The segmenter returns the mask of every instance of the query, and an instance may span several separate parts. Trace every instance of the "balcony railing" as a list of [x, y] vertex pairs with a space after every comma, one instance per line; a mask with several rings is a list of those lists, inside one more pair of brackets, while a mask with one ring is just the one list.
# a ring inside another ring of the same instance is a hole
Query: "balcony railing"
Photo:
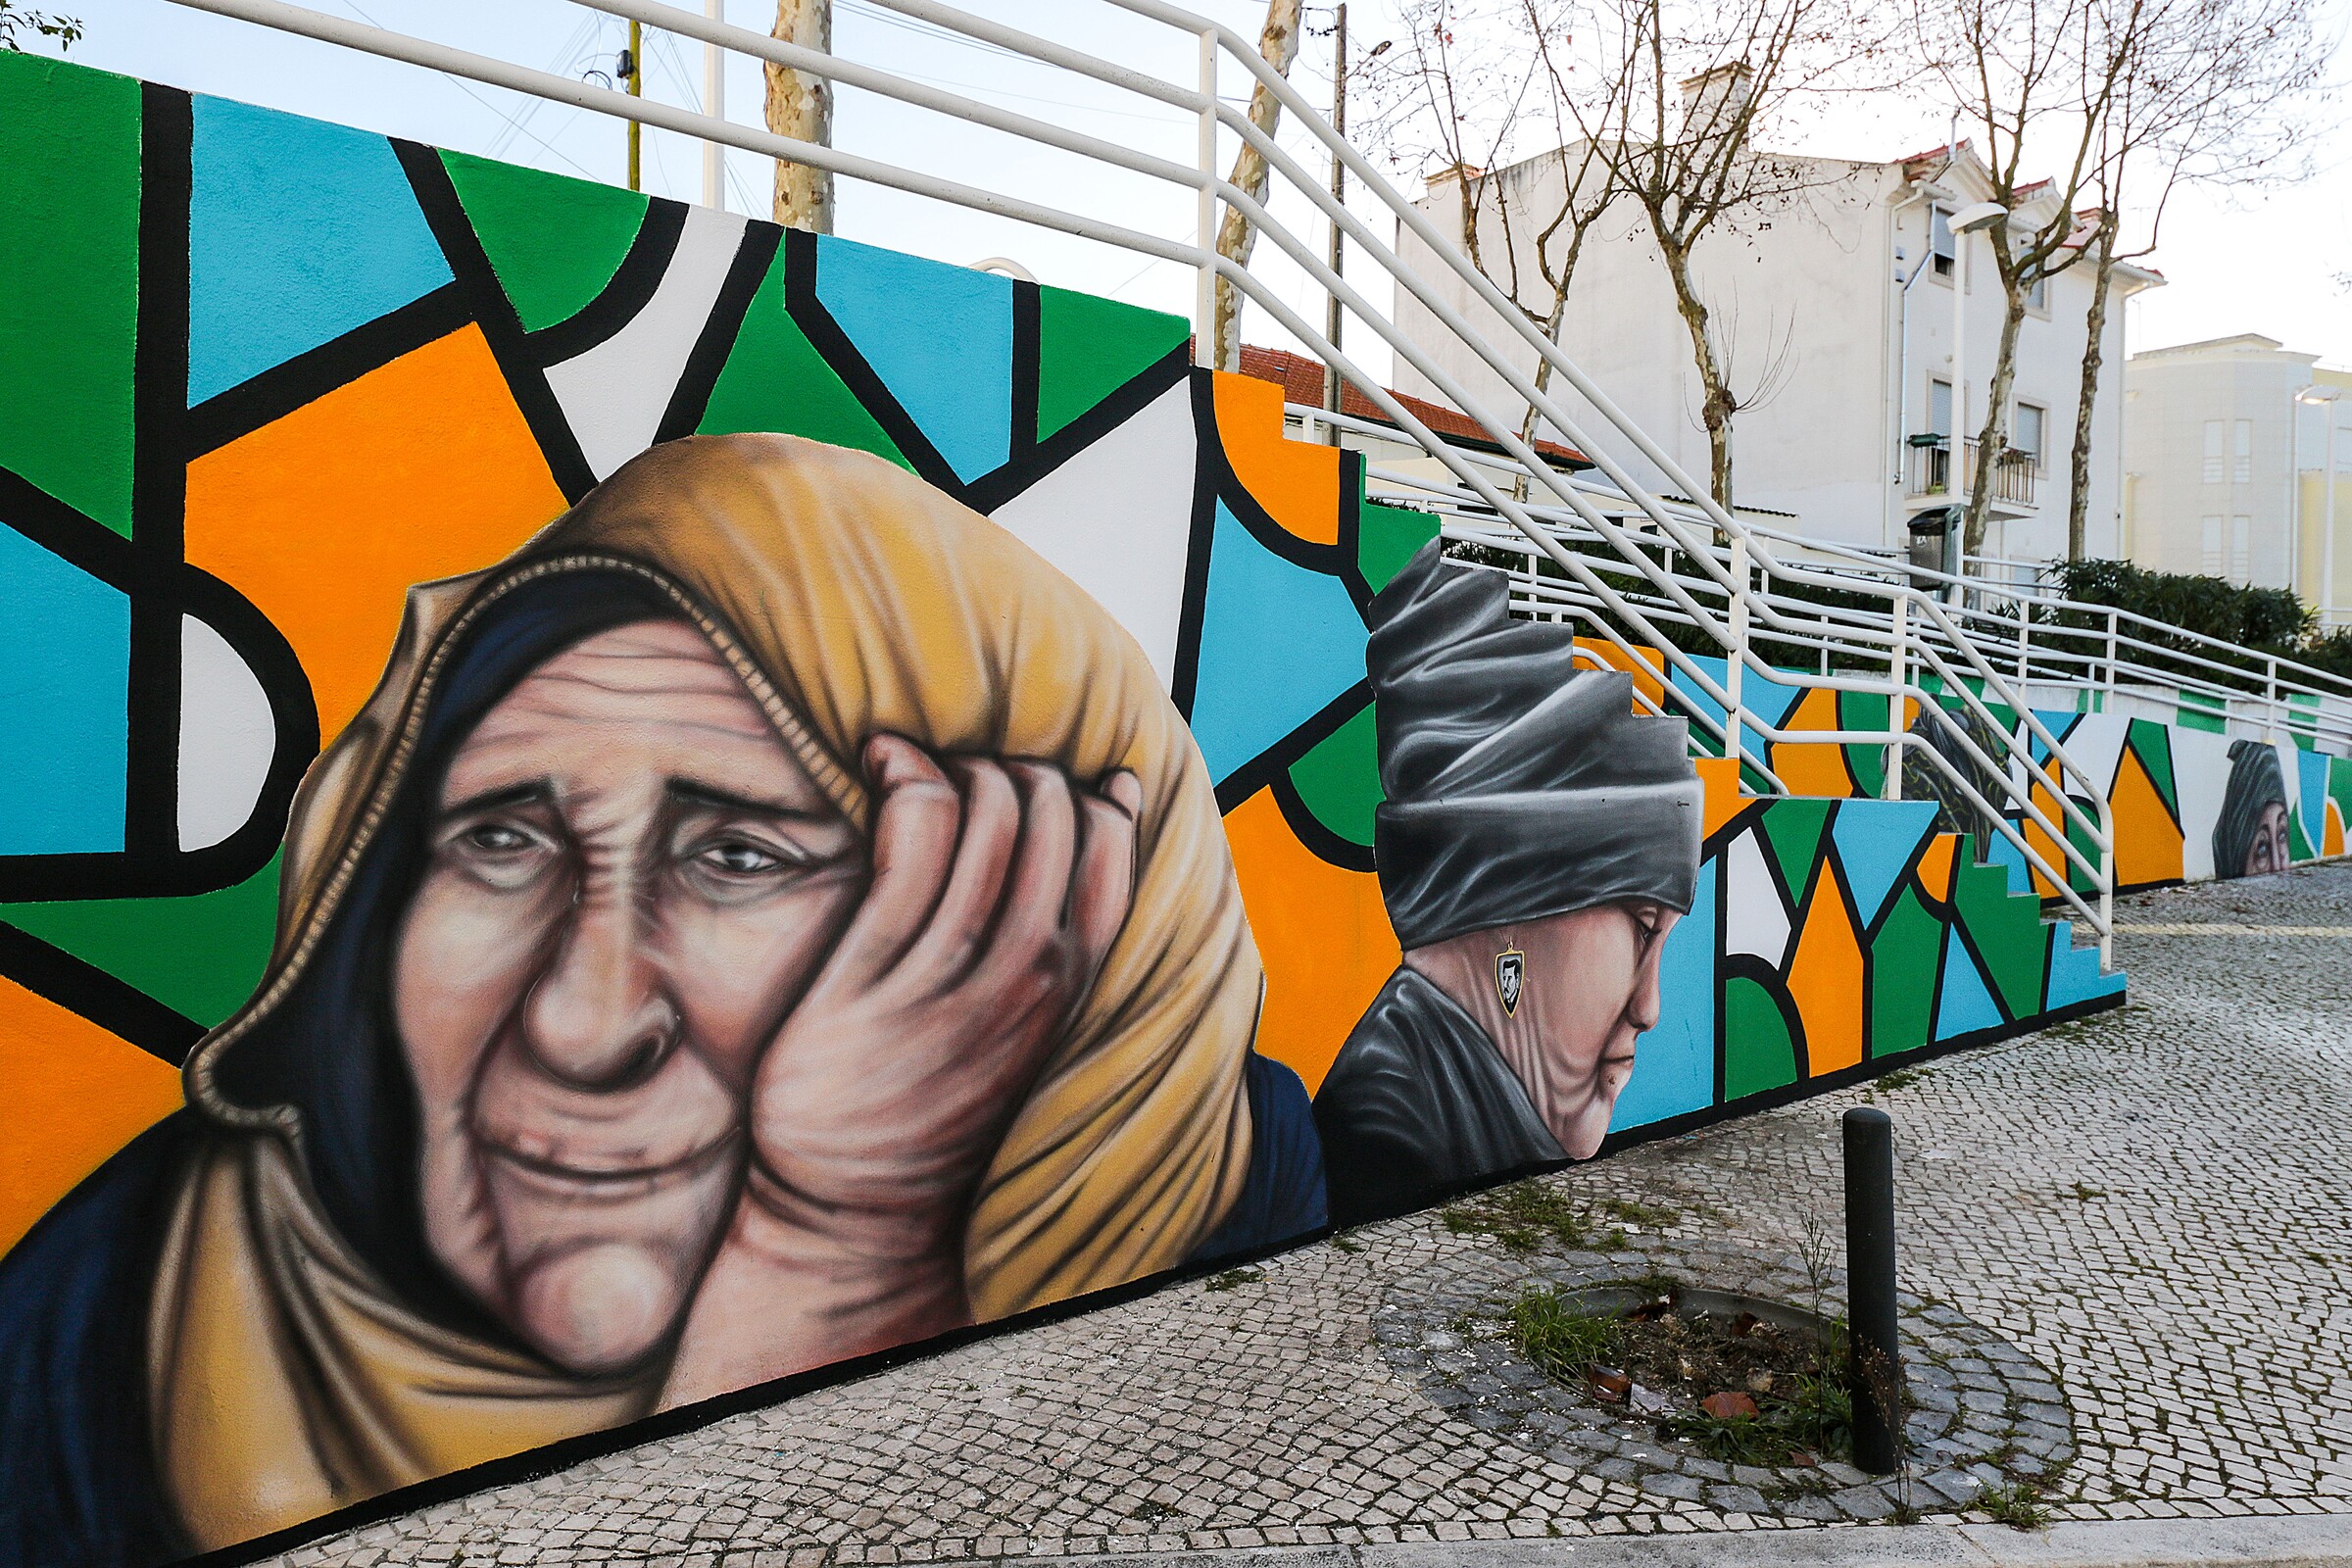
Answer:
[[[1951, 443], [1946, 437], [1913, 437], [1909, 446], [1908, 495], [1916, 497], [1955, 494]], [[2034, 505], [2037, 462], [2035, 455], [2011, 448], [2003, 450], [1994, 466], [1990, 498], [1997, 503], [2025, 507]], [[1972, 437], [1963, 442], [1966, 458], [1958, 483], [1958, 494], [1964, 498], [1974, 487], [1981, 443]]]

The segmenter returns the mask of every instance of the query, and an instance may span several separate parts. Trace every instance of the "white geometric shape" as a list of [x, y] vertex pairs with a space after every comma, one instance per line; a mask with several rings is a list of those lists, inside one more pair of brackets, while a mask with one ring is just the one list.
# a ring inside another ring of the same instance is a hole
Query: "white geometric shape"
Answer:
[[1181, 381], [1121, 424], [995, 510], [993, 517], [1095, 598], [1140, 644], [1165, 688], [1172, 685], [1192, 530], [1198, 446], [1190, 383]]
[[196, 851], [223, 842], [249, 821], [268, 775], [276, 746], [274, 719], [266, 689], [240, 656], [207, 622], [183, 614], [180, 722], [178, 752], [177, 844], [182, 851]]
[[748, 219], [700, 207], [689, 208], [675, 251], [651, 298], [615, 335], [545, 372], [592, 472], [600, 481], [653, 443], [691, 353], [702, 334], [742, 243]]
[[1784, 967], [1791, 928], [1771, 868], [1762, 849], [1760, 831], [1752, 828], [1737, 837], [1726, 852], [1726, 955], [1749, 954], [1762, 958], [1776, 973]]

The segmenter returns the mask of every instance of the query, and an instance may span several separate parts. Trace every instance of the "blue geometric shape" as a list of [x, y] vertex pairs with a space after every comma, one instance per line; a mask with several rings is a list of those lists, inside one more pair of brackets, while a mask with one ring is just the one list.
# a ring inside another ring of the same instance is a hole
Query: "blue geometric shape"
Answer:
[[1633, 1072], [1614, 1108], [1609, 1131], [1616, 1132], [1708, 1107], [1713, 1103], [1715, 1054], [1715, 984], [1718, 886], [1722, 873], [1720, 858], [1702, 865], [1693, 906], [1669, 933], [1660, 959], [1660, 1014], [1657, 1026], [1639, 1036]]
[[1006, 276], [948, 265], [823, 235], [817, 243], [816, 298], [959, 479], [968, 482], [1003, 466], [1009, 457], [1012, 386], [1012, 280]]
[[1215, 783], [1220, 783], [1364, 678], [1365, 625], [1339, 578], [1299, 567], [1261, 545], [1220, 501], [1214, 526], [1191, 726]]
[[2296, 753], [2300, 801], [2297, 808], [2297, 813], [2315, 857], [2325, 854], [2325, 831], [2329, 766], [2328, 755], [2307, 751]]
[[2059, 919], [2048, 926], [2050, 950], [2044, 1009], [2051, 1012], [2087, 1000], [2125, 992], [2127, 981], [2126, 972], [2101, 973], [2097, 948], [2075, 949], [2070, 922]]
[[1946, 934], [1940, 992], [1936, 1014], [1936, 1039], [1939, 1042], [2003, 1024], [2003, 1014], [1955, 929]]
[[[2062, 744], [2081, 722], [2083, 715], [2078, 711], [2065, 711], [2034, 710], [2032, 714]], [[2031, 760], [2037, 765], [2048, 760], [2051, 749], [2029, 727], [2021, 726], [2027, 736]]]
[[1865, 929], [1877, 915], [1922, 841], [1933, 829], [1938, 808], [1933, 803], [1847, 800], [1837, 806], [1830, 832], [1855, 901], [1857, 912]]
[[2013, 895], [2029, 894], [2033, 888], [2033, 872], [2021, 850], [2007, 838], [1996, 831], [1986, 831], [1987, 844], [1986, 862], [2004, 867], [2008, 874], [2008, 891]]
[[[1751, 668], [1744, 670], [1740, 696], [1743, 710], [1772, 727], [1780, 726], [1804, 695], [1805, 688], [1763, 677]], [[1719, 726], [1728, 715], [1725, 708], [1697, 687], [1687, 672], [1669, 663], [1668, 683], [1685, 701], [1690, 710], [1704, 714]], [[1690, 658], [1719, 688], [1726, 684], [1729, 667], [1727, 659], [1693, 654]], [[1740, 749], [1747, 760], [1761, 766], [1768, 765], [1764, 743], [1743, 724]]]
[[189, 273], [189, 401], [192, 406], [416, 300], [453, 279], [388, 140], [379, 135], [221, 99], [194, 98]]
[[0, 855], [120, 852], [123, 848], [126, 790], [129, 605], [128, 598], [14, 530], [0, 525]]

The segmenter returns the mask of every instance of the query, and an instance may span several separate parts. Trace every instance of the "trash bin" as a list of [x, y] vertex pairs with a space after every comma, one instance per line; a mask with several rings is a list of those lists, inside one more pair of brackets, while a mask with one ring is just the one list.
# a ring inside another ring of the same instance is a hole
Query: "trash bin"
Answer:
[[1908, 558], [1910, 565], [1922, 569], [1939, 571], [1955, 576], [1959, 575], [1965, 511], [1957, 506], [1945, 506], [1925, 511], [1911, 518], [1908, 525]]

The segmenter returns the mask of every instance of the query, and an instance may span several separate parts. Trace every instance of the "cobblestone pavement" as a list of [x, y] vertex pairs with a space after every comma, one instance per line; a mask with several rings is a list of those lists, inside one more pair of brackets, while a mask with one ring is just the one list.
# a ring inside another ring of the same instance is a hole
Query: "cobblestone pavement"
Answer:
[[[2352, 866], [2125, 899], [2119, 951], [2133, 978], [2126, 1009], [1935, 1063], [1910, 1081], [1828, 1096], [1631, 1152], [1547, 1179], [1595, 1213], [1611, 1199], [1674, 1208], [1678, 1224], [1632, 1226], [1622, 1268], [1721, 1277], [1753, 1261], [1753, 1280], [1782, 1281], [1840, 1224], [1837, 1116], [1869, 1095], [1897, 1118], [1904, 1285], [1919, 1294], [1905, 1329], [1917, 1346], [1959, 1335], [1997, 1375], [1978, 1389], [2059, 1390], [2072, 1416], [2073, 1462], [2044, 1483], [2061, 1519], [2352, 1512]], [[1800, 1510], [1691, 1482], [1682, 1457], [1633, 1465], [1562, 1443], [1481, 1396], [1440, 1404], [1426, 1376], [1428, 1327], [1399, 1331], [1431, 1280], [1458, 1279], [1472, 1292], [1583, 1266], [1558, 1250], [1512, 1254], [1495, 1240], [1423, 1214], [1363, 1229], [1227, 1276], [980, 1344], [297, 1550], [288, 1563], [887, 1563], [1187, 1549], [1773, 1528], [1802, 1522]], [[1913, 1499], [1931, 1517], [1957, 1507], [1921, 1487]]]

